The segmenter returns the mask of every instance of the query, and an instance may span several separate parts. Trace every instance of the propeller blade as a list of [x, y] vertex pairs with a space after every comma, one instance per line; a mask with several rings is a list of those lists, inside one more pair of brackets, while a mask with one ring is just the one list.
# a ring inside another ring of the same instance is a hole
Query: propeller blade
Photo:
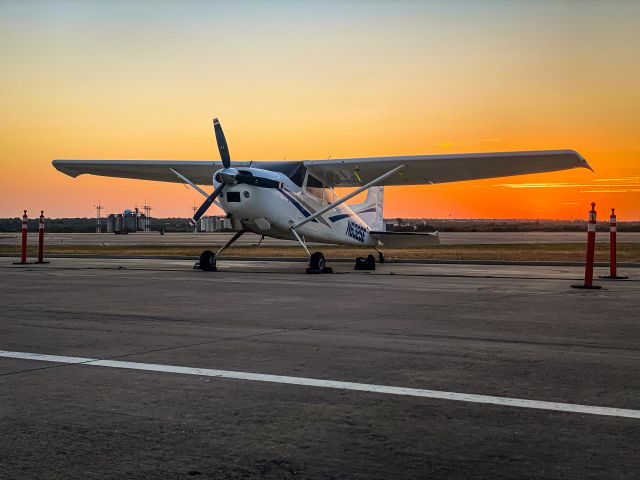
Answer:
[[215, 200], [225, 186], [222, 182], [205, 201], [202, 205], [197, 211], [191, 219], [192, 225], [195, 225], [198, 221], [204, 214]]
[[215, 134], [217, 142], [220, 155], [224, 168], [226, 169], [230, 168], [230, 156], [225, 137], [221, 126], [217, 118], [214, 118], [213, 122]]

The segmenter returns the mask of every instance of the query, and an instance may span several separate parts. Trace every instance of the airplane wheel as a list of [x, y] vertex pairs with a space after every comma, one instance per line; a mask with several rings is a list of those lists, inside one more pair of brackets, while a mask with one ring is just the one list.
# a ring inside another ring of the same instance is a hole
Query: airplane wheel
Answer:
[[380, 264], [385, 263], [385, 256], [383, 252], [378, 252], [379, 262]]
[[324, 255], [320, 252], [316, 252], [311, 255], [309, 262], [309, 268], [312, 270], [323, 271], [326, 266], [326, 261]]
[[204, 271], [217, 271], [216, 264], [216, 259], [215, 255], [212, 251], [208, 250], [201, 253], [200, 260], [200, 269]]

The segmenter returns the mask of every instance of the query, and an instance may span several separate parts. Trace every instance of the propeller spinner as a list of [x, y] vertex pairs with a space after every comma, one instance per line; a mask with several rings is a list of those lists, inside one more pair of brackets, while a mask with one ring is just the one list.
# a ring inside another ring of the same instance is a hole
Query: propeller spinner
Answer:
[[220, 156], [223, 164], [224, 169], [220, 173], [220, 177], [221, 183], [205, 201], [191, 219], [192, 225], [195, 225], [204, 214], [219, 195], [227, 184], [234, 184], [238, 173], [236, 169], [231, 168], [230, 156], [225, 136], [221, 126], [217, 118], [214, 118], [213, 125]]

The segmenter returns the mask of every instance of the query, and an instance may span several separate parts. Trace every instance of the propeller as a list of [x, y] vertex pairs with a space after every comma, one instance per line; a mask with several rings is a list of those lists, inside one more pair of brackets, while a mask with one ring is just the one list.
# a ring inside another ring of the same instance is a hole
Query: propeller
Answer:
[[216, 139], [218, 146], [219, 151], [222, 162], [225, 169], [230, 169], [230, 156], [225, 136], [221, 126], [217, 118], [214, 118], [213, 122]]
[[230, 156], [223, 130], [217, 118], [214, 118], [213, 125], [220, 156], [223, 164], [224, 169], [220, 173], [220, 179], [221, 183], [205, 201], [191, 219], [192, 225], [195, 225], [204, 214], [219, 195], [227, 184], [232, 184], [236, 183], [236, 179], [238, 172], [235, 168], [231, 168]]

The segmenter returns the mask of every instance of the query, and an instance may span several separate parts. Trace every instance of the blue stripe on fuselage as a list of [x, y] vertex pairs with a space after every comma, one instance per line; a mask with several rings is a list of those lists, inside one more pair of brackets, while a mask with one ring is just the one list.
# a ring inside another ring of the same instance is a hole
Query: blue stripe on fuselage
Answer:
[[[342, 219], [353, 216], [356, 216], [356, 213], [351, 212], [353, 213], [345, 213], [336, 215], [329, 217], [329, 220], [335, 223], [336, 222]], [[366, 209], [359, 212], [357, 213], [360, 214], [370, 212], [375, 212], [377, 207], [371, 207]]]
[[353, 213], [343, 213], [345, 214], [340, 214], [329, 217], [329, 219], [330, 221], [335, 223], [335, 222], [348, 217], [354, 216], [357, 214]]

